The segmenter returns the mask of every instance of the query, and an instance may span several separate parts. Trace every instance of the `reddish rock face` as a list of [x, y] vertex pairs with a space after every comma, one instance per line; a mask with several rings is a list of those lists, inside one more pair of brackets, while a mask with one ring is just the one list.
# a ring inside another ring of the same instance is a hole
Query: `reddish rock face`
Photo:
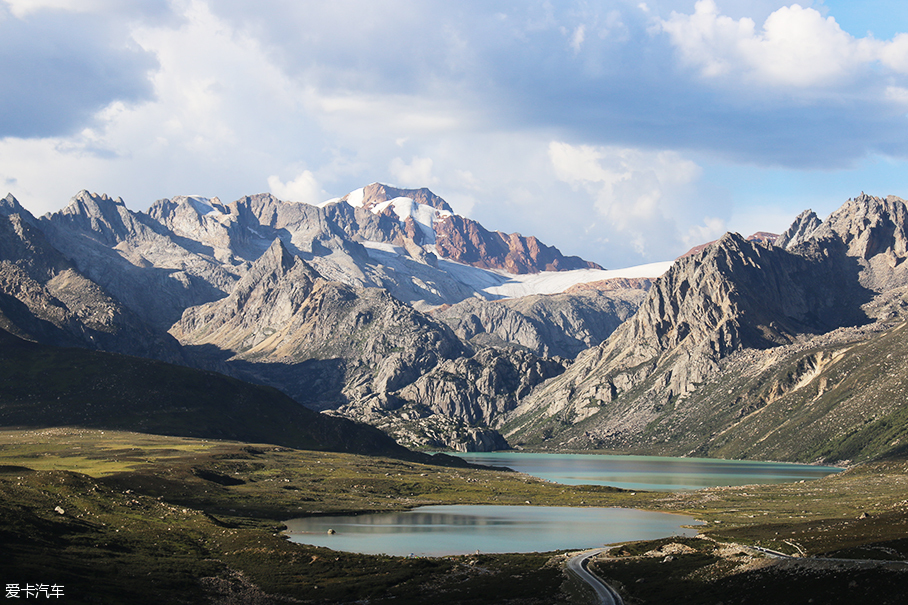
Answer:
[[[416, 202], [452, 214], [434, 223], [438, 256], [481, 268], [502, 270], [515, 274], [521, 274], [589, 268], [602, 269], [599, 265], [574, 256], [564, 256], [557, 248], [544, 245], [537, 238], [486, 230], [479, 223], [454, 214], [447, 202], [427, 189], [399, 189], [378, 183], [374, 183], [363, 188], [362, 207], [369, 209], [385, 201], [401, 197], [406, 197]], [[421, 232], [412, 218], [406, 217], [401, 227], [406, 236], [418, 245], [425, 245]], [[392, 209], [386, 208], [382, 214], [393, 215]]]
[[516, 274], [537, 273], [541, 271], [556, 271], [578, 269], [602, 269], [599, 265], [574, 256], [565, 256], [556, 248], [544, 245], [535, 237], [524, 237], [516, 233], [508, 235], [497, 231], [488, 231], [477, 222], [456, 215], [445, 218], [435, 224], [436, 238], [436, 246], [439, 256], [474, 266], [490, 269], [499, 269]]
[[414, 220], [408, 216], [404, 222], [404, 231], [409, 238], [417, 244], [423, 244], [423, 236], [421, 231]]

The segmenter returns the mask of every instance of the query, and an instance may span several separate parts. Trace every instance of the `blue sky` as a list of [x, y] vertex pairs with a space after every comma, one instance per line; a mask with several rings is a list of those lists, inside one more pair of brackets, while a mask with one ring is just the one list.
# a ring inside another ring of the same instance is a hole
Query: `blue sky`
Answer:
[[267, 190], [284, 199], [317, 203], [375, 181], [406, 187], [429, 187], [462, 213], [493, 229], [522, 232], [611, 268], [671, 258], [724, 232], [781, 231], [806, 207], [824, 216], [860, 192], [908, 197], [908, 11], [903, 2], [679, 1], [385, 1], [95, 0], [0, 0], [0, 156], [0, 184], [36, 214], [58, 210], [81, 188], [122, 197], [132, 209], [145, 210], [155, 199], [195, 193], [227, 201]]

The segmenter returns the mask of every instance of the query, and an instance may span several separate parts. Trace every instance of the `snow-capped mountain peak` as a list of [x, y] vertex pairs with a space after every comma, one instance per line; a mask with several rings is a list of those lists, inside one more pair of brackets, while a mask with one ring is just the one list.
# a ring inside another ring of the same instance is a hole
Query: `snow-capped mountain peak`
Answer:
[[397, 215], [401, 223], [406, 223], [407, 218], [412, 219], [419, 229], [423, 237], [423, 243], [427, 245], [435, 245], [435, 223], [454, 214], [448, 210], [439, 210], [427, 205], [418, 203], [407, 197], [398, 197], [377, 204], [371, 207], [371, 211], [377, 215], [389, 208]]

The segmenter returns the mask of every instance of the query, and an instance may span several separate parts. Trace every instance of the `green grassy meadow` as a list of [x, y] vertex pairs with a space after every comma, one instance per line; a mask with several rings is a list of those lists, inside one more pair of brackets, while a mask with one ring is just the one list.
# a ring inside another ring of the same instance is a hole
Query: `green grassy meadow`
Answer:
[[[63, 585], [67, 603], [423, 603], [427, 593], [446, 603], [583, 603], [590, 597], [562, 572], [560, 552], [409, 559], [351, 554], [291, 543], [280, 534], [284, 518], [325, 513], [391, 511], [431, 504], [524, 504], [572, 506], [620, 506], [686, 513], [707, 522], [695, 553], [681, 554], [668, 562], [641, 553], [653, 550], [652, 544], [626, 545], [598, 563], [601, 574], [619, 585], [628, 603], [675, 602], [679, 590], [694, 590], [730, 603], [761, 595], [758, 579], [773, 571], [772, 586], [800, 585], [800, 573], [790, 572], [759, 556], [725, 556], [717, 544], [757, 545], [791, 553], [869, 559], [908, 560], [908, 462], [897, 460], [870, 463], [829, 478], [794, 484], [716, 488], [685, 493], [629, 492], [606, 487], [557, 485], [507, 471], [443, 467], [387, 458], [300, 450], [281, 446], [73, 428], [0, 431], [0, 574], [4, 583]], [[876, 568], [833, 574], [846, 586], [908, 586], [907, 575]], [[791, 590], [781, 596], [807, 594]]]

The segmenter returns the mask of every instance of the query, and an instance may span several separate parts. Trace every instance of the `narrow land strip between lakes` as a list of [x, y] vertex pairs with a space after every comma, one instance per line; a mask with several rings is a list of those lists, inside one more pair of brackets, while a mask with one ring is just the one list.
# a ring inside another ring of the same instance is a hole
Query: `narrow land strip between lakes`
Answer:
[[607, 552], [610, 548], [598, 548], [581, 552], [568, 559], [567, 566], [568, 571], [578, 577], [592, 588], [596, 596], [596, 603], [599, 605], [624, 605], [623, 601], [616, 591], [600, 578], [588, 570], [588, 561], [593, 557], [601, 554]]

